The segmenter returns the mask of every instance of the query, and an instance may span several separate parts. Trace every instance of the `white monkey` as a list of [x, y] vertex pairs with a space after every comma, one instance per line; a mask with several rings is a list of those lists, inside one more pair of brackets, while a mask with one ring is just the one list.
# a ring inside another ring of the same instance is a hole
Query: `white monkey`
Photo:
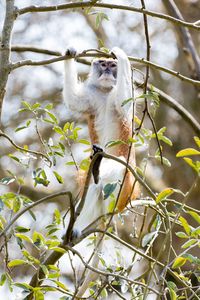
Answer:
[[[108, 142], [116, 140], [120, 140], [127, 142], [132, 133], [132, 100], [122, 106], [123, 101], [132, 97], [131, 66], [126, 54], [119, 48], [116, 47], [111, 50], [116, 59], [105, 58], [93, 60], [90, 72], [86, 82], [79, 82], [77, 78], [77, 73], [74, 58], [65, 60], [64, 65], [64, 100], [69, 110], [75, 114], [79, 113], [87, 119], [90, 137], [92, 144], [99, 144], [103, 149]], [[102, 186], [115, 181], [122, 182], [125, 172], [125, 167], [118, 163], [107, 159], [103, 159], [100, 166], [100, 181], [97, 183], [91, 182], [82, 212], [75, 222], [75, 227], [79, 234], [91, 223], [99, 217], [107, 212], [108, 201], [103, 200], [102, 190]], [[122, 211], [130, 200], [134, 199], [138, 196], [139, 190], [137, 185], [134, 185], [135, 180], [132, 174], [128, 171], [119, 196], [117, 206], [117, 211]], [[129, 148], [128, 144], [124, 143], [107, 149], [107, 152], [126, 160], [128, 156]], [[135, 164], [135, 154], [133, 146], [132, 148], [129, 163], [134, 166]], [[75, 57], [77, 52], [72, 48], [69, 48], [65, 54]], [[119, 193], [120, 183], [115, 191], [115, 195]], [[84, 185], [84, 180], [82, 180], [82, 185]]]

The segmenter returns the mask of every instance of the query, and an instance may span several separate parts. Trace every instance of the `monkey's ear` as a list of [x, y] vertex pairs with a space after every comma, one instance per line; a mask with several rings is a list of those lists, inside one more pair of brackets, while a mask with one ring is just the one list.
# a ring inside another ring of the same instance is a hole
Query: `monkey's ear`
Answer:
[[68, 49], [65, 51], [65, 55], [72, 58], [75, 58], [77, 54], [77, 51], [74, 47], [70, 46], [66, 48]]

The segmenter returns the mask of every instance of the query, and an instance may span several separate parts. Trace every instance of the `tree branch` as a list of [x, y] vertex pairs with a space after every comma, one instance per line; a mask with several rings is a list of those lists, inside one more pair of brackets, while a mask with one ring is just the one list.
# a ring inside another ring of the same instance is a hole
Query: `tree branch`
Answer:
[[64, 192], [60, 192], [50, 195], [49, 195], [38, 200], [24, 208], [16, 214], [13, 218], [0, 234], [0, 238], [6, 234], [6, 233], [17, 220], [26, 212], [30, 210], [34, 207], [42, 203], [52, 199], [60, 196], [67, 195], [71, 202], [72, 196], [71, 192], [67, 191], [62, 191]]
[[[196, 86], [200, 86], [200, 81], [198, 80], [194, 80], [175, 71], [164, 67], [158, 64], [154, 63], [153, 63], [142, 58], [142, 59], [134, 57], [129, 57], [129, 60], [132, 61], [142, 64], [147, 65], [155, 69], [160, 70], [171, 75], [176, 77], [185, 82], [187, 82], [191, 84]], [[72, 58], [64, 55], [56, 58], [46, 59], [47, 60], [36, 61], [28, 60], [20, 61], [11, 65], [11, 69], [13, 70], [24, 66], [40, 66], [49, 64], [61, 61]], [[76, 59], [79, 60], [80, 58], [91, 57], [103, 57], [101, 56], [108, 57], [113, 57], [111, 54], [105, 53], [101, 51], [93, 52], [88, 53], [87, 51], [83, 51], [83, 52], [77, 55]]]
[[14, 45], [11, 47], [11, 51], [20, 52], [31, 52], [44, 54], [49, 55], [56, 56], [60, 56], [62, 55], [61, 52], [57, 51], [50, 50], [39, 47], [28, 45]]
[[[183, 42], [193, 61], [192, 68], [194, 72], [196, 69], [196, 73], [194, 77], [195, 78], [199, 80], [200, 80], [200, 59], [195, 47], [190, 33], [188, 29], [189, 28], [181, 27], [179, 29], [179, 33], [180, 37], [183, 41]], [[164, 1], [163, 3], [167, 9], [174, 17], [183, 21], [184, 21], [183, 17], [181, 13], [173, 0], [166, 0], [168, 1]]]
[[[179, 103], [170, 96], [165, 93], [159, 89], [154, 87], [154, 89], [160, 96], [161, 101], [162, 101], [169, 106], [177, 111], [184, 119], [193, 129], [197, 134], [198, 135], [200, 135], [200, 125], [190, 113]], [[38, 47], [22, 45], [23, 46], [16, 45], [12, 47], [12, 51], [23, 52], [23, 51], [27, 51], [51, 55], [59, 56], [58, 62], [60, 59], [61, 53], [57, 51], [54, 51]], [[184, 81], [185, 79], [181, 78], [181, 74], [169, 69], [162, 67], [161, 66], [145, 60], [133, 57], [129, 57], [130, 61], [135, 61], [140, 63], [149, 64], [150, 67], [161, 70], [174, 76], [176, 76]], [[77, 61], [81, 61], [82, 63], [86, 63], [85, 59], [84, 61], [79, 57], [87, 57], [100, 56], [104, 54], [96, 54], [94, 53], [90, 55], [88, 54], [86, 55], [87, 51], [86, 50], [86, 54], [85, 51], [79, 55], [78, 56]], [[200, 86], [200, 82], [198, 81], [195, 82], [191, 79], [187, 77], [185, 78], [189, 79], [189, 83], [196, 84]], [[135, 83], [141, 86], [141, 82], [137, 82]], [[64, 57], [63, 55], [61, 60], [65, 60], [65, 55]], [[46, 64], [50, 60], [45, 60]], [[177, 75], [173, 74], [176, 73]]]
[[3, 137], [7, 139], [16, 149], [21, 151], [24, 152], [34, 154], [38, 156], [40, 156], [44, 158], [50, 163], [50, 168], [52, 164], [52, 163], [48, 156], [44, 154], [41, 152], [36, 151], [27, 149], [17, 145], [8, 135], [4, 133], [0, 130], [0, 137]]
[[15, 11], [14, 0], [7, 0], [6, 3], [6, 11], [3, 28], [2, 32], [2, 36], [0, 46], [0, 126], [1, 124], [1, 113], [3, 102], [4, 97], [6, 89], [6, 86], [8, 78], [10, 71], [10, 52], [11, 34], [14, 23], [14, 21], [16, 17]]
[[200, 124], [184, 107], [170, 96], [168, 95], [162, 91], [155, 87], [154, 86], [154, 91], [158, 93], [159, 95], [160, 100], [167, 105], [175, 110], [178, 114], [182, 116], [185, 121], [192, 127], [195, 133], [199, 136], [200, 136]]
[[162, 19], [164, 19], [175, 24], [179, 26], [184, 26], [195, 30], [200, 31], [200, 26], [196, 25], [192, 23], [181, 20], [175, 18], [165, 14], [147, 10], [147, 9], [133, 7], [133, 6], [118, 5], [106, 3], [94, 3], [94, 1], [85, 1], [87, 2], [70, 3], [48, 6], [30, 6], [20, 9], [18, 9], [18, 15], [22, 15], [27, 13], [40, 12], [46, 12], [62, 10], [68, 9], [81, 8], [83, 9], [89, 7], [107, 8], [112, 9], [122, 10], [140, 13], [151, 16], [152, 17], [156, 17]]

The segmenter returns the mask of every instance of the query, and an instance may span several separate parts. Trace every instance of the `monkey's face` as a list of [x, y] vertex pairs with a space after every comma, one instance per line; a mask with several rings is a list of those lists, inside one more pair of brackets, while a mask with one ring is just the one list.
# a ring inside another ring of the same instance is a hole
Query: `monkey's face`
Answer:
[[117, 72], [117, 61], [108, 59], [103, 60], [103, 59], [101, 60], [95, 60], [93, 63], [93, 75], [95, 74], [96, 79], [98, 83], [101, 87], [112, 87], [116, 84]]

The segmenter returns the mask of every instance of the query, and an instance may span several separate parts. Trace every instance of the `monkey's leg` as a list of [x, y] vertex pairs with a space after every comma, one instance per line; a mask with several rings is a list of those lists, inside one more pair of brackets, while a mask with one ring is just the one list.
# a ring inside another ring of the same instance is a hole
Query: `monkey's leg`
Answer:
[[118, 211], [123, 211], [123, 210], [127, 205], [130, 201], [135, 199], [139, 196], [140, 192], [138, 183], [136, 182], [135, 184], [135, 179], [134, 177], [130, 171], [127, 171], [120, 194], [118, 200], [117, 207]]

